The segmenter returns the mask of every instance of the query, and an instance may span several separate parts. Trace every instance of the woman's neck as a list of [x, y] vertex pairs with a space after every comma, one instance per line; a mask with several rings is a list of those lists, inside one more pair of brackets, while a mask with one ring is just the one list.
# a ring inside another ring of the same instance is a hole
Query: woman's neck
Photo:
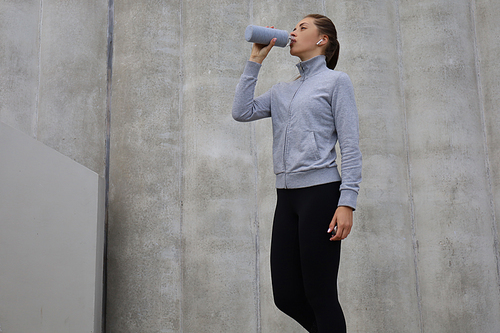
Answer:
[[309, 60], [317, 56], [322, 55], [322, 52], [317, 52], [321, 50], [319, 50], [317, 51], [312, 52], [302, 55], [298, 56], [302, 62]]

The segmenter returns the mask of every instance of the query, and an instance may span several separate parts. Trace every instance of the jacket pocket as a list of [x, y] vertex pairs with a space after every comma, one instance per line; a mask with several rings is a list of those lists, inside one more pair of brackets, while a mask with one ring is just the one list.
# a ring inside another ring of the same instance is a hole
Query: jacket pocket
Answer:
[[316, 161], [320, 159], [320, 155], [317, 143], [316, 136], [314, 132], [309, 132], [307, 137], [308, 145], [308, 149], [310, 153], [309, 158], [314, 161]]
[[288, 172], [296, 172], [309, 170], [320, 158], [320, 155], [315, 136], [314, 132], [303, 132], [302, 134], [297, 136], [290, 140], [288, 150], [289, 152], [287, 160], [287, 168], [286, 168]]

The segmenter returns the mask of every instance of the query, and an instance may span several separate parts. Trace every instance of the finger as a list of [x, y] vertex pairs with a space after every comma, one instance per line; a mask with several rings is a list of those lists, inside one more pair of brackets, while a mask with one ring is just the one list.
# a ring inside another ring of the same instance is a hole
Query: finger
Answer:
[[342, 238], [342, 234], [341, 230], [338, 230], [335, 236], [330, 239], [333, 241], [338, 241], [344, 239]]
[[266, 53], [266, 57], [267, 55], [270, 51], [273, 46], [274, 46], [277, 39], [275, 38], [273, 38], [269, 44], [269, 45], [266, 46], [261, 49]]
[[345, 228], [346, 233], [345, 237], [347, 237], [347, 235], [349, 235], [352, 229], [352, 225], [349, 225], [349, 226]]
[[333, 241], [338, 234], [339, 233], [333, 232], [332, 232], [330, 236], [330, 241]]
[[351, 225], [347, 225], [343, 228], [341, 236], [341, 239], [343, 239], [347, 238], [350, 233], [351, 229]]
[[329, 233], [333, 232], [334, 229], [337, 224], [337, 218], [335, 214], [334, 215], [330, 223], [329, 227], [327, 231], [327, 233]]
[[348, 234], [348, 233], [346, 229], [347, 228], [343, 228], [341, 232], [339, 232], [339, 236], [340, 240], [342, 240], [346, 238]]
[[341, 224], [337, 224], [337, 230], [335, 235], [331, 240], [335, 241], [345, 239], [343, 238], [347, 237], [348, 231], [346, 234], [346, 229], [345, 227], [340, 225]]
[[332, 227], [328, 230], [332, 230], [329, 232], [331, 233], [330, 237], [330, 241], [335, 240], [336, 240], [336, 236], [337, 238], [339, 233], [338, 226], [339, 225]]
[[336, 234], [336, 230], [334, 235], [335, 226], [337, 225], [337, 216], [335, 213], [330, 223], [329, 227], [327, 231], [327, 233], [332, 233], [330, 239], [331, 242], [334, 238]]

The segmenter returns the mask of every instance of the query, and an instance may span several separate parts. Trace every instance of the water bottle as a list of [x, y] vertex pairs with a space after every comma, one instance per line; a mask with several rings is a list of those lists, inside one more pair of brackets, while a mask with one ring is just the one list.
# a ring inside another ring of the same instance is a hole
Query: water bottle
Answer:
[[245, 31], [245, 40], [248, 42], [267, 45], [270, 43], [273, 38], [277, 38], [275, 45], [281, 47], [285, 47], [289, 45], [292, 38], [287, 31], [253, 25], [248, 25]]

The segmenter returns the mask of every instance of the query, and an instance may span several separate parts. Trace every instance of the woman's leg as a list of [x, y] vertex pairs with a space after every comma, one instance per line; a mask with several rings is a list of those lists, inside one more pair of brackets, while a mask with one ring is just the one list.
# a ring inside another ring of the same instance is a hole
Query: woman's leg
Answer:
[[340, 258], [341, 241], [329, 241], [330, 235], [326, 232], [336, 210], [339, 197], [340, 182], [336, 182], [302, 189], [300, 195], [300, 204], [298, 209], [299, 219], [299, 238], [302, 274], [306, 297], [314, 312], [319, 333], [346, 332], [345, 319], [338, 300], [337, 287], [337, 276]]
[[297, 213], [295, 212], [294, 195], [297, 190], [284, 190], [278, 189], [278, 199], [274, 217], [271, 247], [271, 271], [274, 300], [277, 307], [286, 314], [290, 316], [310, 332], [318, 332], [312, 328], [315, 326], [315, 316], [313, 310], [307, 300], [304, 289], [304, 284], [302, 276], [301, 259], [299, 245], [299, 221]]

